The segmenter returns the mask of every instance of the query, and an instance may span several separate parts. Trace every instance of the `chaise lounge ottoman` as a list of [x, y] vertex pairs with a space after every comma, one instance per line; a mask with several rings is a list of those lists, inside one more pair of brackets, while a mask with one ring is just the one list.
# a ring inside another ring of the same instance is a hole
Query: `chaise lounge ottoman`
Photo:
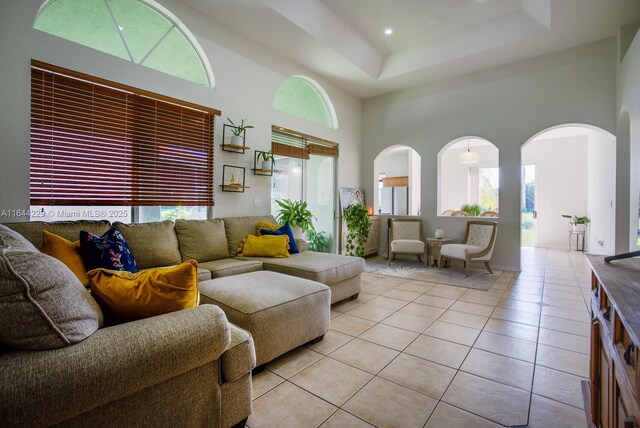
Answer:
[[261, 366], [286, 352], [313, 340], [321, 340], [324, 334], [329, 330], [331, 293], [328, 287], [317, 282], [269, 271], [262, 271], [212, 279], [199, 283], [200, 303], [218, 305], [225, 313], [229, 322], [249, 331], [253, 337], [256, 354], [256, 367]]

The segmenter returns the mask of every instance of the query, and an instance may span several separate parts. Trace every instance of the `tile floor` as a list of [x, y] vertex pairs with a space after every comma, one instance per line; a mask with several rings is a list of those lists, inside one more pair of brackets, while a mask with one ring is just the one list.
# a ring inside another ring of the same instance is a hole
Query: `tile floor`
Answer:
[[250, 428], [269, 427], [492, 427], [522, 425], [533, 427], [582, 427], [586, 425], [579, 382], [588, 376], [589, 352], [589, 315], [588, 311], [590, 272], [582, 253], [527, 248], [523, 253], [523, 271], [518, 274], [505, 272], [490, 290], [482, 291], [363, 273], [362, 292], [357, 300], [333, 305], [331, 328], [322, 342], [297, 349], [270, 363], [265, 371], [253, 378], [254, 411], [247, 423]]

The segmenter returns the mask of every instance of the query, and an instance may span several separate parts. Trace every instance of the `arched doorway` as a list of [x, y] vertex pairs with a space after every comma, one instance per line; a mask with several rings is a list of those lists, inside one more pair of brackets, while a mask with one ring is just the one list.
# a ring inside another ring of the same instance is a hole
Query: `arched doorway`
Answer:
[[420, 215], [421, 211], [421, 157], [413, 148], [403, 145], [394, 145], [381, 151], [374, 161], [374, 212], [380, 214], [403, 215]]
[[[521, 206], [521, 246], [527, 247], [553, 248], [567, 250], [573, 238], [573, 249], [580, 248], [595, 254], [612, 254], [615, 249], [615, 221], [616, 139], [611, 133], [599, 128], [583, 124], [563, 124], [546, 129], [531, 137], [521, 148], [522, 175]], [[589, 219], [585, 235], [569, 234], [574, 216]]]

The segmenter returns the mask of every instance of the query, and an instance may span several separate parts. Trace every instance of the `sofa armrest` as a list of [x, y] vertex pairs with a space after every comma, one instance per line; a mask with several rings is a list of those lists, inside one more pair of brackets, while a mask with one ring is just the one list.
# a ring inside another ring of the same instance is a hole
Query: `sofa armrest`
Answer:
[[298, 248], [299, 252], [303, 252], [308, 251], [308, 243], [306, 240], [298, 238], [296, 238], [295, 241]]
[[249, 332], [238, 327], [233, 324], [230, 324], [231, 339], [229, 344], [222, 356], [222, 377], [224, 382], [233, 382], [251, 371], [256, 366], [256, 357], [253, 339]]
[[230, 329], [225, 315], [220, 308], [210, 305], [203, 305], [198, 307], [101, 329], [85, 340], [72, 346], [46, 351], [10, 351], [0, 356], [0, 418], [7, 426], [22, 425], [37, 426], [55, 424], [107, 403], [117, 400], [218, 359], [230, 343]]

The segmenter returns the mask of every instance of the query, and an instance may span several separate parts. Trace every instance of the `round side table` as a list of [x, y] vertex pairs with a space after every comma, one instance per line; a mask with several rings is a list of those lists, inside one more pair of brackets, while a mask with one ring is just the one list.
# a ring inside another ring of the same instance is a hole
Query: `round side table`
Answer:
[[452, 239], [448, 238], [443, 238], [427, 237], [427, 250], [428, 256], [426, 266], [432, 266], [437, 267], [437, 263], [440, 256], [440, 250], [442, 245], [447, 244], [452, 242]]

